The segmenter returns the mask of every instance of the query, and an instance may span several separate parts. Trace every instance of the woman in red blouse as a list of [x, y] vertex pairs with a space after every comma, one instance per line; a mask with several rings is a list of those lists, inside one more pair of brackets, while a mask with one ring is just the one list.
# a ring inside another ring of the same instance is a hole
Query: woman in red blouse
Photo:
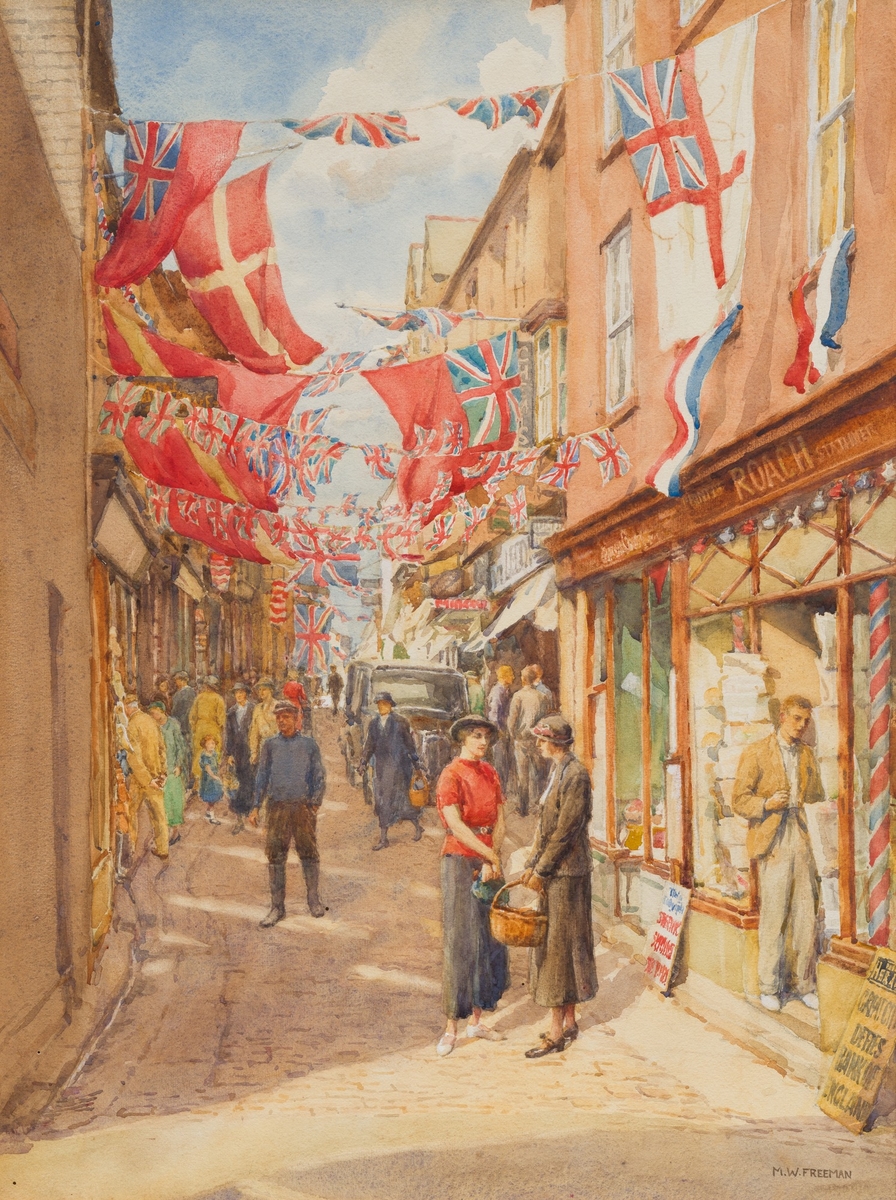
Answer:
[[451, 728], [451, 737], [462, 745], [458, 756], [443, 771], [438, 782], [436, 799], [440, 817], [447, 830], [441, 860], [444, 953], [443, 1002], [448, 1025], [437, 1046], [438, 1055], [449, 1055], [456, 1044], [458, 1019], [470, 1017], [465, 1036], [501, 1041], [503, 1036], [481, 1023], [482, 1010], [492, 1011], [509, 984], [507, 948], [492, 939], [489, 923], [489, 905], [473, 896], [472, 887], [477, 875], [485, 882], [501, 877], [500, 847], [504, 836], [504, 798], [496, 770], [484, 759], [498, 728], [482, 716], [472, 715], [459, 719]]

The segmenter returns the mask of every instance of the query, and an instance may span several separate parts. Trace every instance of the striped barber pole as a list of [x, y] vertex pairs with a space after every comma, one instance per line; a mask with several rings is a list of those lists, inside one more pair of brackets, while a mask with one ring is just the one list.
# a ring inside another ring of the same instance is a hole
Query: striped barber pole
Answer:
[[885, 579], [871, 584], [869, 605], [871, 678], [870, 689], [871, 705], [869, 743], [870, 752], [869, 821], [869, 940], [872, 945], [887, 946], [890, 932], [889, 908], [891, 875], [890, 862], [890, 742], [889, 730], [891, 710], [890, 695], [891, 651], [889, 582]]
[[287, 590], [285, 581], [280, 579], [273, 579], [271, 585], [269, 613], [269, 620], [272, 625], [284, 624], [286, 616], [286, 598]]

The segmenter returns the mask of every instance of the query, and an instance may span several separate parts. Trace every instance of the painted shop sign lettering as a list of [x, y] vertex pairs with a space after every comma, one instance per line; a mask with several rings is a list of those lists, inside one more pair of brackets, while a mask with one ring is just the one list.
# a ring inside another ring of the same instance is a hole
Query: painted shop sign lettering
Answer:
[[730, 480], [737, 500], [762, 496], [773, 488], [806, 473], [815, 465], [803, 435], [799, 434], [786, 440], [774, 450], [749, 459], [744, 466], [731, 468]]
[[886, 1066], [896, 1046], [896, 953], [883, 949], [876, 952], [861, 992], [834, 1057], [819, 1100], [820, 1109], [855, 1133], [861, 1133], [874, 1106]]
[[689, 890], [671, 882], [666, 882], [658, 917], [648, 937], [645, 971], [646, 977], [666, 995], [670, 991], [673, 967], [691, 894]]

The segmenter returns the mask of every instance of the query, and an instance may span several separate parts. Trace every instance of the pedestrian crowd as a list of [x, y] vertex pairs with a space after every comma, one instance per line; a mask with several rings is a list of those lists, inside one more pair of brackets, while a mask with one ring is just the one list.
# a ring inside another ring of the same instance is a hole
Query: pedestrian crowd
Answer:
[[[573, 729], [556, 708], [539, 665], [524, 667], [517, 690], [514, 668], [501, 664], [488, 691], [474, 672], [467, 675], [468, 711], [449, 730], [457, 752], [436, 780], [427, 780], [412, 727], [388, 691], [376, 692], [357, 769], [371, 772], [373, 805], [380, 833], [373, 851], [389, 847], [389, 831], [403, 820], [412, 823], [415, 841], [422, 839], [421, 801], [435, 785], [435, 803], [445, 834], [440, 857], [444, 959], [442, 1000], [447, 1024], [436, 1049], [443, 1058], [456, 1048], [459, 1021], [466, 1020], [465, 1037], [496, 1041], [504, 1036], [483, 1022], [483, 1014], [493, 1012], [509, 985], [508, 951], [491, 922], [493, 903], [512, 886], [527, 888], [543, 918], [544, 936], [531, 942], [528, 987], [535, 1002], [550, 1011], [550, 1027], [526, 1056], [534, 1059], [564, 1051], [578, 1035], [576, 1007], [597, 993], [591, 913], [591, 778], [572, 750]], [[211, 826], [223, 824], [215, 812], [223, 800], [233, 813], [232, 835], [263, 823], [272, 907], [259, 925], [270, 929], [286, 916], [286, 859], [293, 844], [302, 866], [309, 912], [319, 918], [327, 911], [320, 897], [320, 861], [316, 825], [327, 782], [321, 753], [313, 734], [314, 699], [326, 693], [335, 718], [345, 684], [335, 664], [322, 682], [293, 670], [278, 690], [272, 680], [255, 676], [233, 682], [226, 702], [215, 676], [205, 676], [194, 687], [185, 671], [156, 681], [155, 698], [143, 709], [134, 693], [123, 696], [127, 743], [120, 756], [128, 783], [130, 837], [135, 840], [140, 806], [146, 803], [153, 833], [152, 853], [163, 860], [179, 839], [187, 800], [197, 797]], [[521, 817], [538, 816], [521, 878], [506, 882], [501, 854], [508, 798]]]

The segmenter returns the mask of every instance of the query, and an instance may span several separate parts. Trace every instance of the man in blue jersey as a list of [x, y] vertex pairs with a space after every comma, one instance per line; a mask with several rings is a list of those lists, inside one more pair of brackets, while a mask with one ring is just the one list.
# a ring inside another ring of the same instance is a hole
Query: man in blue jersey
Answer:
[[273, 926], [285, 917], [285, 866], [290, 844], [294, 843], [303, 869], [309, 910], [314, 917], [322, 917], [326, 910], [319, 897], [319, 856], [316, 833], [317, 812], [322, 802], [326, 779], [319, 747], [313, 738], [302, 733], [302, 711], [289, 701], [279, 701], [274, 709], [279, 733], [262, 744], [256, 775], [250, 824], [257, 827], [260, 805], [267, 799], [266, 855], [268, 859], [271, 894], [271, 909], [260, 925], [265, 928]]

